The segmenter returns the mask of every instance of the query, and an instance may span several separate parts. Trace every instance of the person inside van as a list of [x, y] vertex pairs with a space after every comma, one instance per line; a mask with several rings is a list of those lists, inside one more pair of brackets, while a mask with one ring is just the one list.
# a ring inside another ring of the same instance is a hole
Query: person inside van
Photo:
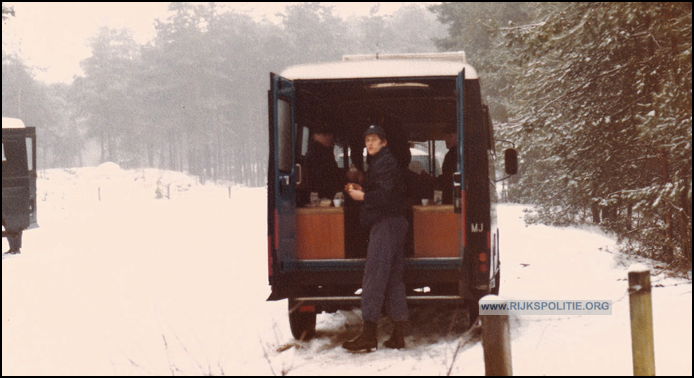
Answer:
[[326, 198], [333, 199], [336, 193], [341, 190], [346, 182], [343, 171], [338, 167], [334, 153], [334, 134], [324, 123], [320, 123], [317, 127], [313, 129], [305, 160], [305, 165], [307, 169], [307, 177], [310, 192], [317, 192], [320, 198]]
[[442, 191], [442, 204], [453, 204], [453, 176], [456, 170], [457, 164], [457, 134], [455, 130], [448, 130], [444, 135], [445, 144], [448, 151], [445, 156], [442, 167], [442, 174], [437, 179], [436, 188]]

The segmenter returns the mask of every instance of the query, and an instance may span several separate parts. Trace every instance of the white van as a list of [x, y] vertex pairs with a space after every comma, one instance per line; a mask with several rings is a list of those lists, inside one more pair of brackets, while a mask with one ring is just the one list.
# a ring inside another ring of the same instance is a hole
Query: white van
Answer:
[[[476, 70], [467, 63], [464, 51], [451, 53], [344, 56], [343, 61], [302, 65], [286, 68], [279, 76], [271, 72], [269, 96], [268, 251], [269, 282], [273, 291], [268, 300], [289, 299], [289, 320], [295, 338], [309, 338], [314, 334], [316, 314], [361, 306], [358, 291], [362, 282], [367, 244], [358, 222], [360, 207], [349, 200], [341, 207], [308, 207], [307, 191], [311, 191], [304, 160], [310, 133], [318, 126], [329, 127], [335, 138], [341, 167], [354, 163], [362, 171], [363, 132], [372, 123], [384, 127], [388, 136], [388, 145], [395, 156], [409, 152], [409, 158], [436, 180], [440, 174], [437, 157], [444, 154], [444, 134], [452, 132], [457, 135], [456, 172], [450, 183], [438, 189], [451, 193], [451, 203], [423, 206], [421, 198], [408, 199], [408, 219], [411, 226], [407, 236], [405, 280], [408, 306], [440, 304], [468, 307], [475, 318], [478, 300], [487, 293], [498, 293], [500, 280], [499, 235], [496, 218], [495, 142], [489, 113], [481, 98], [480, 83]], [[515, 150], [508, 150], [507, 173], [515, 174]], [[422, 186], [431, 197], [433, 189]], [[401, 155], [399, 161], [407, 162], [408, 157]]]

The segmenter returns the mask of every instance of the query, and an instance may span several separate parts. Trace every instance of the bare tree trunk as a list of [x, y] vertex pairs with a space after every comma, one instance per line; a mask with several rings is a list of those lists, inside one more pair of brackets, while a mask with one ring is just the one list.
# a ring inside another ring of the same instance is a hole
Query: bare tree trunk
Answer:
[[593, 202], [591, 206], [591, 209], [593, 221], [594, 224], [600, 224], [601, 220], [600, 211], [600, 209], [597, 202]]
[[682, 232], [680, 236], [682, 239], [682, 252], [684, 257], [691, 265], [692, 261], [692, 220], [691, 207], [692, 205], [688, 198], [689, 186], [685, 178], [684, 183], [685, 181], [685, 187], [681, 195], [681, 206], [684, 211], [682, 218]]
[[101, 134], [100, 142], [101, 150], [101, 156], [100, 163], [106, 162], [105, 161], [105, 137], [103, 129], [100, 134]]
[[155, 148], [153, 144], [150, 142], [149, 141], [146, 145], [147, 151], [148, 165], [150, 168], [154, 166], [154, 152]]
[[[672, 210], [668, 208], [665, 216], [666, 230], [666, 241], [663, 246], [663, 256], [666, 261], [671, 261], [673, 257], [673, 252], [672, 243], [674, 234], [673, 229]], [[660, 154], [660, 163], [663, 186], [667, 185], [670, 181], [669, 174], [669, 168], [668, 155], [666, 150], [661, 149]]]

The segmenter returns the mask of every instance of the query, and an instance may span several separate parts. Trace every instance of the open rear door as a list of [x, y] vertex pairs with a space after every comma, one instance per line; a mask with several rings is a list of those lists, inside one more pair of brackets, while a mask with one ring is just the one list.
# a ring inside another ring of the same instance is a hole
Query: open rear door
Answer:
[[37, 174], [36, 159], [37, 155], [36, 146], [36, 134], [35, 127], [26, 127], [25, 142], [27, 154], [27, 162], [29, 186], [29, 219], [30, 223], [28, 229], [38, 228], [36, 199], [37, 187]]
[[293, 82], [271, 73], [271, 89], [269, 93], [269, 142], [268, 193], [268, 236], [269, 270], [270, 282], [273, 287], [273, 295], [277, 294], [275, 289], [283, 290], [277, 286], [282, 284], [281, 275], [296, 269], [296, 225], [295, 218], [296, 206], [295, 139], [296, 132], [294, 120], [295, 94]]
[[456, 84], [456, 97], [457, 120], [456, 124], [457, 130], [457, 141], [456, 145], [457, 151], [457, 169], [454, 175], [454, 209], [456, 213], [462, 213], [461, 220], [461, 256], [465, 245], [465, 196], [464, 153], [464, 123], [465, 118], [464, 105], [464, 89], [465, 69], [457, 75]]
[[458, 75], [456, 79], [456, 104], [457, 114], [456, 118], [457, 136], [457, 170], [454, 174], [454, 211], [461, 214], [459, 227], [460, 233], [460, 255], [463, 259], [463, 263], [459, 283], [459, 295], [463, 298], [470, 299], [472, 294], [470, 288], [470, 280], [469, 278], [471, 274], [470, 257], [466, 255], [467, 235], [466, 203], [465, 162], [465, 109], [464, 105], [465, 95], [465, 70], [463, 69]]

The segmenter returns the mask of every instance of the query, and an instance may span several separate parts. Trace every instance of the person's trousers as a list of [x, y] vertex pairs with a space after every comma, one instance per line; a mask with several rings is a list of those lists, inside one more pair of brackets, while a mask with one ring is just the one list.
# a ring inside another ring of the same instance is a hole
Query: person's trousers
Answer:
[[21, 249], [22, 245], [22, 231], [7, 231], [7, 239], [10, 249]]
[[407, 321], [408, 313], [406, 299], [406, 291], [403, 276], [405, 266], [404, 253], [405, 238], [408, 228], [407, 220], [403, 217], [389, 217], [381, 220], [372, 226], [370, 233], [365, 269], [362, 285], [362, 294], [361, 303], [362, 317], [364, 321], [378, 322], [384, 303], [387, 316], [394, 322]]

